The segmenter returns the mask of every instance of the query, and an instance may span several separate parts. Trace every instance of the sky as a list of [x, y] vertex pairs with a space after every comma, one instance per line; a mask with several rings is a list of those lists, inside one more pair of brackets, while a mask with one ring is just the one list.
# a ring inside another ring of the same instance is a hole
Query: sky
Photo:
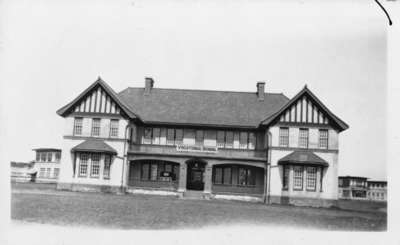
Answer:
[[357, 175], [377, 179], [386, 179], [386, 47], [387, 19], [374, 1], [351, 0], [329, 1], [261, 1], [257, 0], [241, 1], [139, 1], [67, 1], [16, 1], [3, 3], [0, 12], [0, 131], [2, 158], [6, 161], [29, 161], [34, 159], [33, 148], [44, 147], [61, 148], [64, 129], [64, 119], [56, 114], [57, 110], [72, 100], [100, 76], [117, 92], [127, 87], [143, 87], [146, 75], [154, 78], [156, 88], [171, 88], [246, 91], [256, 92], [256, 81], [265, 81], [267, 92], [282, 93], [291, 98], [306, 85], [328, 108], [348, 124], [350, 128], [340, 134], [339, 175]]

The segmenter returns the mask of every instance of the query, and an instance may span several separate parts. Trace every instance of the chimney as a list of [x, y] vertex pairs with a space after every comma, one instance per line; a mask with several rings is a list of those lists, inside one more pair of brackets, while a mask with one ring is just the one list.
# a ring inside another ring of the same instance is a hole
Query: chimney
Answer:
[[146, 77], [145, 80], [145, 89], [144, 93], [145, 95], [149, 95], [154, 85], [154, 81], [153, 78], [149, 77]]
[[264, 94], [265, 86], [265, 82], [257, 82], [257, 96], [259, 101], [263, 101], [265, 96]]

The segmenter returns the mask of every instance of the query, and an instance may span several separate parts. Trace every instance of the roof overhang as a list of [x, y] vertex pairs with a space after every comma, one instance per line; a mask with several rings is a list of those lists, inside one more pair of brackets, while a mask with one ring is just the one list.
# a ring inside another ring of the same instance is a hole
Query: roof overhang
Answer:
[[278, 165], [301, 165], [314, 166], [327, 167], [330, 165], [326, 161], [310, 151], [295, 151], [287, 155], [278, 161]]
[[117, 153], [117, 151], [113, 148], [107, 144], [102, 140], [92, 139], [88, 139], [81, 143], [71, 149], [71, 152], [75, 153], [76, 152], [85, 152], [104, 153], [116, 155]]

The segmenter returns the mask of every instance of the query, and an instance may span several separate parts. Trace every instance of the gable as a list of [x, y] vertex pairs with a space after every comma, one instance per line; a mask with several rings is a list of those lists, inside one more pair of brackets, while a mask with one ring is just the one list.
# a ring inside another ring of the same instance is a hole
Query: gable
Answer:
[[288, 108], [283, 112], [279, 118], [279, 122], [296, 123], [324, 124], [325, 125], [329, 124], [329, 119], [325, 112], [322, 111], [317, 104], [312, 101], [307, 95], [303, 95]]
[[121, 115], [121, 108], [102, 87], [98, 86], [92, 90], [88, 93], [79, 101], [73, 106], [73, 112], [94, 113], [112, 114], [117, 115]]

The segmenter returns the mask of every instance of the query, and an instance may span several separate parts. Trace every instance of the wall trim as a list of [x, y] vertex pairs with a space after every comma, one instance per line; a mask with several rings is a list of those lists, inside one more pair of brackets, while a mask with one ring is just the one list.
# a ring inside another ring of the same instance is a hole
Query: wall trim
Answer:
[[270, 146], [269, 149], [274, 150], [291, 151], [308, 151], [313, 152], [330, 153], [339, 153], [339, 150], [337, 149], [329, 149], [311, 148], [306, 148], [288, 147]]

